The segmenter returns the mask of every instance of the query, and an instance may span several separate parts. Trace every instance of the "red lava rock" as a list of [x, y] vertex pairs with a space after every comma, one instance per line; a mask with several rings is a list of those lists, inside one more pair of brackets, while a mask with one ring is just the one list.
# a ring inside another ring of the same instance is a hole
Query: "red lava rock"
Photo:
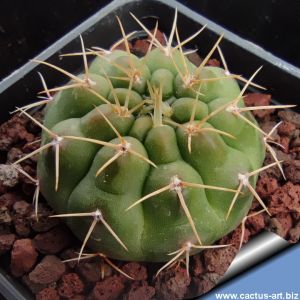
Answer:
[[[85, 281], [94, 283], [100, 280], [101, 278], [101, 272], [100, 268], [99, 261], [90, 261], [86, 262], [80, 262], [76, 268], [76, 270], [82, 277]], [[78, 253], [77, 256], [78, 258]]]
[[[139, 39], [135, 41], [132, 51], [137, 52], [141, 55], [145, 55], [147, 52], [150, 44], [149, 41], [153, 39], [151, 38], [153, 37], [149, 36], [145, 39]], [[155, 38], [163, 45], [166, 45], [166, 41], [163, 33], [158, 30], [157, 30]], [[152, 34], [154, 33], [154, 30], [151, 30]], [[156, 48], [154, 47], [156, 46], [152, 45], [153, 48]]]
[[[271, 131], [277, 124], [278, 123], [272, 120], [268, 120], [268, 121], [263, 122], [260, 124], [260, 128], [265, 132], [267, 133]], [[277, 132], [277, 128], [272, 134], [272, 138], [273, 136], [274, 140], [278, 140], [279, 138], [279, 136]]]
[[145, 55], [147, 52], [149, 47], [149, 43], [147, 39], [140, 39], [136, 41], [134, 45], [134, 50], [142, 55]]
[[281, 135], [288, 136], [288, 137], [292, 136], [296, 128], [295, 124], [285, 121], [281, 123], [277, 129], [279, 135]]
[[[24, 171], [28, 174], [33, 178], [37, 177], [36, 176], [36, 166], [32, 167], [34, 166], [27, 165], [23, 165], [22, 167]], [[24, 183], [28, 183], [32, 185], [35, 185], [33, 181], [24, 175], [25, 174], [20, 173], [19, 176], [19, 181]]]
[[18, 182], [19, 176], [18, 172], [12, 165], [0, 164], [0, 181], [3, 186], [8, 187], [14, 187]]
[[148, 300], [152, 298], [155, 294], [155, 288], [151, 286], [148, 285], [147, 282], [143, 282], [143, 284], [142, 285], [138, 284], [132, 284], [130, 289], [128, 293], [124, 298], [124, 300], [139, 300], [143, 299], [144, 300]]
[[289, 150], [289, 152], [293, 154], [295, 154], [295, 159], [300, 160], [300, 147], [295, 147]]
[[[246, 107], [247, 106], [263, 106], [270, 105], [271, 99], [271, 95], [267, 94], [257, 93], [250, 93], [244, 96], [246, 97], [244, 99]], [[258, 118], [261, 119], [262, 119], [271, 114], [276, 110], [273, 109], [269, 109], [271, 110], [258, 110], [252, 111], [253, 115]]]
[[[291, 153], [286, 153], [281, 150], [274, 147], [275, 148], [273, 148], [279, 161], [287, 161], [295, 159], [295, 154]], [[268, 163], [270, 162], [274, 162], [273, 158], [272, 160], [268, 161]], [[277, 169], [279, 172], [279, 168], [278, 167], [274, 168]], [[268, 156], [269, 158], [269, 153]]]
[[17, 202], [13, 205], [13, 209], [15, 213], [20, 215], [24, 215], [28, 214], [29, 210], [30, 212], [31, 205], [27, 202], [22, 200]]
[[29, 278], [28, 274], [27, 274], [23, 276], [22, 279], [23, 284], [27, 286], [33, 294], [37, 294], [38, 293], [42, 290], [48, 287], [55, 288], [56, 288], [55, 282], [53, 285], [51, 285], [41, 284], [32, 282]]
[[56, 218], [49, 218], [50, 215], [53, 215], [53, 211], [50, 207], [43, 203], [39, 203], [38, 208], [38, 221], [36, 218], [34, 211], [32, 211], [32, 214], [30, 220], [30, 224], [32, 228], [35, 232], [45, 232], [58, 225], [61, 222]]
[[16, 236], [15, 234], [2, 234], [4, 235], [0, 235], [0, 255], [1, 255], [10, 250], [14, 242], [15, 242]]
[[8, 187], [3, 185], [1, 181], [0, 182], [0, 195], [7, 193], [9, 190], [9, 188]]
[[[36, 150], [41, 147], [40, 137], [36, 137], [34, 141], [30, 143], [26, 143], [22, 148], [22, 151], [28, 153], [28, 152], [32, 152]], [[42, 122], [43, 122], [43, 120], [39, 121]], [[29, 123], [29, 124], [33, 124], [31, 123], [33, 122]]]
[[7, 153], [7, 163], [12, 163], [20, 159], [24, 154], [22, 150], [18, 148], [14, 147], [12, 147]]
[[283, 152], [288, 153], [289, 151], [290, 137], [284, 136], [283, 135], [280, 139], [280, 143], [283, 147]]
[[0, 224], [2, 224], [8, 226], [11, 224], [12, 220], [12, 218], [8, 210], [5, 206], [1, 207], [0, 208]]
[[[276, 166], [268, 168], [260, 173], [260, 177], [265, 177], [274, 178], [278, 180], [278, 181], [282, 180], [283, 177], [278, 167], [279, 166]], [[274, 160], [269, 153], [268, 151], [266, 154], [266, 158], [264, 164], [265, 166], [274, 162]], [[279, 157], [278, 153], [283, 153], [286, 157], [286, 158], [290, 159], [290, 157], [286, 154], [281, 151], [277, 151], [277, 149], [276, 148], [272, 148], [274, 149], [276, 154], [279, 161], [284, 160], [286, 159], [280, 158]], [[281, 155], [280, 157], [282, 157]]]
[[[38, 125], [33, 122], [28, 122], [26, 125], [27, 130], [31, 133], [38, 135], [40, 134], [41, 129]], [[45, 113], [41, 110], [33, 113], [33, 117], [38, 121], [41, 123], [43, 122], [44, 114]]]
[[237, 251], [234, 247], [230, 246], [228, 246], [228, 247], [216, 249], [209, 249], [204, 251], [204, 258], [206, 269], [210, 272], [219, 273], [217, 274], [223, 275], [227, 270], [236, 255]]
[[29, 121], [24, 117], [16, 115], [14, 115], [11, 119], [4, 123], [0, 126], [0, 150], [3, 151], [8, 151], [11, 145], [20, 141], [32, 142], [34, 138], [34, 136], [26, 130], [26, 125]]
[[247, 228], [250, 232], [251, 235], [257, 234], [258, 233], [264, 229], [266, 225], [265, 222], [264, 216], [262, 213], [251, 217], [247, 219], [246, 224]]
[[[161, 43], [161, 45], [165, 46], [166, 44], [166, 39], [164, 33], [159, 30], [158, 29], [155, 36], [157, 40]], [[153, 33], [154, 33], [154, 30], [150, 31]], [[151, 37], [149, 36], [148, 38], [150, 39]]]
[[[294, 147], [300, 147], [300, 137], [298, 132], [296, 136], [296, 134], [295, 132], [296, 137], [294, 137], [294, 138], [291, 142], [291, 146]], [[294, 132], [298, 131], [300, 130], [297, 130]]]
[[124, 272], [135, 280], [138, 281], [146, 280], [148, 277], [147, 271], [145, 267], [142, 264], [134, 262], [131, 262], [126, 264], [122, 267], [122, 271]]
[[45, 233], [43, 233], [36, 235], [33, 241], [36, 247], [41, 253], [48, 254], [55, 254], [61, 251], [69, 245], [71, 241], [71, 236], [69, 230], [67, 230], [67, 228], [63, 226], [59, 226]]
[[180, 299], [184, 298], [184, 296], [188, 291], [188, 286], [190, 285], [191, 279], [187, 274], [186, 269], [180, 267], [176, 269], [174, 268], [168, 269], [160, 273], [156, 279], [155, 284], [156, 294], [159, 299], [167, 299], [165, 300], [174, 299]]
[[300, 185], [295, 185], [290, 182], [289, 182], [285, 184], [285, 185], [278, 189], [276, 191], [270, 198], [269, 207], [268, 207], [271, 214], [275, 214], [283, 212], [299, 212], [300, 210]]
[[47, 285], [52, 283], [60, 279], [60, 278], [65, 272], [65, 268], [66, 270], [64, 263], [55, 256], [53, 255], [48, 255], [43, 258], [43, 259], [34, 269], [33, 271], [29, 273], [29, 280], [34, 283], [39, 284], [43, 284]]
[[265, 176], [259, 178], [256, 186], [256, 190], [262, 199], [266, 198], [275, 192], [278, 188], [279, 187], [277, 179]]
[[215, 273], [207, 273], [198, 278], [194, 278], [194, 281], [197, 288], [197, 290], [196, 294], [199, 295], [209, 292], [218, 282], [221, 278], [221, 277], [219, 274]]
[[103, 281], [97, 282], [91, 293], [89, 297], [89, 300], [112, 300], [117, 299], [123, 294], [125, 287], [123, 283], [121, 278], [117, 276], [113, 276], [108, 278]]
[[20, 236], [24, 238], [25, 237], [29, 237], [29, 236], [31, 232], [30, 224], [28, 219], [23, 217], [23, 216], [18, 215], [14, 217], [14, 224], [16, 233]]
[[86, 300], [86, 297], [82, 295], [76, 295], [69, 300]]
[[[234, 230], [230, 238], [227, 238], [225, 242], [221, 242], [220, 244], [231, 244], [235, 249], [239, 250], [239, 249], [241, 242], [242, 233], [241, 226], [238, 227], [238, 228]], [[244, 244], [248, 242], [250, 238], [251, 235], [249, 230], [246, 226], [244, 233], [244, 236], [242, 244]]]
[[293, 183], [300, 183], [300, 160], [292, 160], [288, 161], [285, 161], [284, 164], [284, 172], [287, 179]]
[[190, 62], [191, 61], [195, 66], [199, 66], [201, 64], [202, 60], [200, 56], [197, 52], [194, 52], [186, 54], [186, 56]]
[[[69, 248], [70, 249], [67, 249], [60, 254], [60, 257], [63, 261], [71, 259], [78, 258], [78, 249], [77, 251], [73, 249]], [[78, 260], [74, 260], [74, 261], [65, 262], [65, 263], [68, 267], [72, 269], [76, 267], [78, 264]], [[82, 263], [81, 261], [80, 265]], [[85, 262], [84, 260], [83, 263]]]
[[294, 221], [300, 221], [300, 212], [295, 212], [291, 213], [292, 217]]
[[283, 238], [286, 238], [289, 231], [292, 227], [293, 225], [293, 221], [291, 215], [288, 213], [279, 213], [281, 214], [277, 214], [275, 218], [271, 218], [270, 226], [271, 230]]
[[78, 294], [82, 293], [84, 289], [84, 286], [81, 280], [77, 274], [75, 273], [69, 273], [62, 276], [61, 283], [60, 283], [58, 288], [58, 292], [61, 297], [64, 297], [69, 299], [73, 297]]
[[207, 63], [208, 66], [219, 67], [221, 66], [221, 64], [219, 60], [215, 59], [209, 59]]
[[113, 272], [113, 270], [111, 266], [106, 263], [102, 262], [101, 269], [101, 277], [102, 279], [106, 278], [110, 276], [112, 276]]
[[300, 222], [298, 222], [295, 227], [292, 228], [289, 232], [289, 242], [294, 243], [295, 243], [299, 242], [300, 238]]
[[27, 196], [32, 197], [32, 195], [33, 195], [36, 188], [36, 186], [33, 182], [29, 183], [22, 182], [21, 185], [23, 194]]
[[57, 289], [51, 288], [46, 288], [42, 290], [36, 295], [36, 300], [59, 300], [60, 298], [56, 290]]
[[7, 209], [11, 209], [15, 202], [23, 200], [22, 199], [20, 196], [14, 193], [7, 193], [0, 196], [0, 207], [6, 206], [5, 207], [9, 208]]
[[284, 121], [292, 123], [299, 129], [300, 127], [300, 114], [290, 110], [283, 110], [278, 112], [278, 116]]
[[[218, 243], [216, 244], [223, 245], [230, 245], [236, 249], [237, 252], [239, 250], [242, 236], [242, 226], [240, 225], [233, 231], [229, 234], [220, 239]], [[243, 244], [247, 243], [249, 240], [251, 235], [249, 229], [245, 226], [244, 238], [243, 239]], [[256, 202], [254, 201], [253, 200], [252, 207], [253, 205], [252, 209], [257, 209], [259, 208], [259, 204], [256, 205]], [[206, 266], [205, 261], [203, 263], [204, 267]]]
[[[116, 47], [114, 48], [117, 50], [121, 50], [126, 51], [126, 47], [125, 42], [123, 42]], [[129, 50], [132, 51], [133, 47], [131, 42], [128, 41]]]
[[38, 254], [32, 242], [32, 240], [28, 239], [22, 239], [18, 240], [14, 243], [13, 248], [11, 255], [11, 270], [12, 274], [16, 277], [20, 277], [21, 276], [25, 273], [31, 270], [35, 263], [37, 258]]
[[193, 260], [194, 264], [192, 270], [194, 275], [197, 276], [203, 273], [205, 270], [203, 263], [201, 259], [201, 254], [198, 254], [193, 256]]

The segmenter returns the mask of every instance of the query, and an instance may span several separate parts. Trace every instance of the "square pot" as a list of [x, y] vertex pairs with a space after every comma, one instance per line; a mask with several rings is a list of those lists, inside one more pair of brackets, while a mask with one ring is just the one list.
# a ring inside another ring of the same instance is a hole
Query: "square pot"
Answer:
[[[200, 55], [204, 56], [210, 49], [221, 33], [225, 34], [222, 44], [222, 49], [232, 72], [248, 77], [260, 66], [264, 66], [263, 71], [257, 76], [256, 83], [264, 85], [279, 103], [296, 104], [300, 93], [300, 70], [286, 62], [274, 56], [252, 43], [242, 39], [233, 33], [185, 7], [181, 4], [172, 0], [151, 0], [147, 1], [129, 0], [115, 0], [88, 19], [38, 55], [35, 59], [40, 60], [46, 60], [51, 63], [67, 70], [72, 73], [78, 72], [82, 67], [82, 58], [60, 59], [59, 54], [78, 51], [80, 47], [79, 33], [82, 35], [86, 47], [97, 46], [106, 48], [122, 37], [115, 16], [119, 16], [127, 32], [140, 29], [138, 25], [129, 15], [130, 11], [143, 20], [147, 27], [154, 27], [157, 17], [159, 21], [159, 29], [164, 32], [169, 33], [173, 21], [171, 17], [166, 20], [166, 16], [173, 16], [175, 7], [178, 7], [178, 26], [182, 39], [190, 36], [206, 23], [208, 28], [190, 43], [190, 46], [201, 45]], [[67, 79], [56, 71], [30, 61], [22, 67], [3, 80], [0, 84], [0, 99], [2, 106], [0, 113], [0, 119], [1, 123], [8, 119], [9, 114], [16, 106], [20, 107], [31, 102], [42, 88], [37, 72], [44, 73], [49, 87], [65, 84]], [[0, 269], [0, 291], [7, 299], [32, 299], [32, 297], [21, 284]], [[273, 245], [266, 246], [265, 256], [256, 256], [252, 254], [252, 259], [247, 265], [243, 261], [243, 265], [249, 267], [268, 256], [285, 247], [287, 243], [278, 240], [271, 234], [265, 234], [259, 241], [260, 245], [267, 239], [273, 239]], [[254, 242], [250, 242], [245, 248], [253, 248]], [[243, 268], [236, 268], [232, 276]]]

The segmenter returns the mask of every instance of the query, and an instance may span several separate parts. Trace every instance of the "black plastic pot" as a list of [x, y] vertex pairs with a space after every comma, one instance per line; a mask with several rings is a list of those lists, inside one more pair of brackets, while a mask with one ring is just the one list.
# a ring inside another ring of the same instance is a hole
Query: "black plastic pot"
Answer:
[[[79, 34], [82, 34], [86, 47], [97, 46], [108, 47], [121, 36], [116, 20], [115, 15], [120, 17], [127, 32], [140, 29], [129, 15], [129, 11], [133, 12], [137, 17], [142, 18], [148, 27], [154, 27], [157, 17], [159, 21], [159, 26], [162, 31], [168, 33], [172, 24], [175, 6], [179, 13], [178, 27], [182, 38], [187, 37], [197, 31], [202, 25], [207, 24], [207, 29], [188, 46], [199, 45], [201, 55], [205, 55], [210, 49], [221, 33], [225, 33], [225, 37], [221, 45], [223, 51], [232, 72], [249, 77], [259, 66], [264, 65], [263, 69], [257, 77], [256, 82], [264, 85], [278, 102], [285, 103], [296, 103], [300, 92], [300, 70], [284, 61], [265, 51], [252, 43], [242, 39], [233, 33], [217, 25], [213, 22], [190, 10], [178, 2], [171, 0], [150, 0], [144, 1], [116, 0], [85, 21], [36, 57], [39, 60], [46, 60], [71, 72], [75, 73], [82, 68], [82, 58], [69, 58], [59, 59], [58, 55], [62, 53], [74, 52], [80, 50]], [[57, 72], [43, 66], [38, 65], [33, 62], [28, 63], [3, 80], [0, 84], [0, 99], [2, 106], [0, 113], [0, 122], [5, 121], [9, 116], [8, 112], [13, 110], [17, 106], [21, 106], [33, 101], [42, 87], [36, 71], [40, 71], [45, 77], [49, 87], [64, 84], [67, 80]], [[227, 279], [256, 264], [267, 257], [272, 255], [286, 247], [288, 243], [271, 233], [264, 233], [251, 241], [238, 256], [224, 278]], [[19, 283], [4, 272], [0, 270], [0, 292], [8, 299], [30, 299], [33, 297]]]
[[197, 1], [189, 0], [181, 0], [182, 3], [201, 14], [242, 37], [266, 49], [277, 56], [280, 57], [296, 66], [300, 67], [300, 44], [298, 38], [300, 23], [300, 2], [293, 0], [267, 0], [263, 1], [259, 0], [201, 0]]

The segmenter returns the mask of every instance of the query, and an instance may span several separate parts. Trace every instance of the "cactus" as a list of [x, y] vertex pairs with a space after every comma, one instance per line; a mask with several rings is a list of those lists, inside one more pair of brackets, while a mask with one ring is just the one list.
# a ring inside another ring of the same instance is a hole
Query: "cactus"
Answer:
[[[281, 168], [280, 163], [273, 152], [275, 162], [262, 168], [266, 148], [270, 151], [271, 132], [267, 134], [261, 130], [252, 115], [251, 110], [271, 107], [244, 107], [243, 95], [258, 71], [248, 80], [229, 72], [220, 48], [221, 36], [200, 65], [196, 66], [186, 58], [183, 47], [191, 38], [181, 42], [176, 26], [177, 12], [169, 39], [164, 46], [156, 38], [157, 25], [153, 34], [134, 16], [136, 20], [151, 37], [150, 47], [145, 56], [140, 58], [130, 53], [128, 39], [119, 20], [126, 51], [115, 49], [119, 42], [109, 50], [85, 50], [82, 39], [82, 52], [72, 55], [82, 55], [84, 63], [84, 73], [77, 76], [45, 62], [41, 62], [63, 73], [72, 80], [65, 86], [49, 90], [43, 80], [45, 99], [17, 110], [30, 118], [43, 129], [42, 144], [40, 148], [17, 161], [15, 165], [39, 152], [37, 186], [59, 217], [65, 218], [67, 224], [78, 238], [83, 241], [80, 256], [85, 257], [83, 250], [87, 246], [102, 257], [134, 261], [167, 262], [163, 269], [185, 254], [187, 261], [189, 256], [209, 247], [222, 247], [227, 245], [212, 246], [214, 242], [233, 230], [245, 219], [255, 197], [267, 212], [266, 206], [254, 190], [260, 170], [276, 165]], [[34, 119], [26, 110], [46, 104], [43, 124]], [[217, 49], [220, 54], [225, 68], [207, 66], [208, 60]], [[87, 55], [96, 55], [91, 65], [87, 65]], [[244, 82], [244, 86], [241, 90], [237, 80]], [[176, 36], [177, 46], [171, 46]], [[39, 198], [35, 195], [36, 205]], [[202, 28], [192, 38], [201, 32]], [[271, 106], [277, 108], [284, 106]]]

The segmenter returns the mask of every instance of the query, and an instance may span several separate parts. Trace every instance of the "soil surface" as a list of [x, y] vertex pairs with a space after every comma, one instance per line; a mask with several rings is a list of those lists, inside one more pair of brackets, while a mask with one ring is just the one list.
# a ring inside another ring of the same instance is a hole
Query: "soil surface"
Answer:
[[[47, 218], [54, 213], [41, 196], [39, 204], [39, 221], [36, 220], [32, 202], [35, 186], [34, 182], [15, 170], [10, 164], [30, 152], [39, 147], [40, 129], [25, 117], [16, 115], [0, 126], [0, 264], [10, 273], [24, 283], [39, 300], [72, 299], [105, 300], [122, 299], [126, 300], [143, 299], [174, 299], [191, 298], [206, 292], [213, 288], [226, 271], [240, 248], [241, 243], [246, 243], [251, 237], [264, 230], [271, 230], [292, 243], [298, 242], [300, 237], [300, 114], [290, 111], [280, 111], [262, 110], [253, 112], [263, 130], [268, 133], [278, 121], [283, 121], [274, 134], [275, 141], [285, 147], [272, 146], [279, 160], [284, 160], [283, 167], [286, 179], [285, 181], [278, 167], [271, 168], [261, 173], [257, 185], [256, 190], [269, 209], [271, 216], [264, 212], [257, 214], [262, 208], [255, 200], [247, 219], [234, 231], [220, 240], [218, 244], [231, 244], [230, 247], [206, 250], [190, 258], [190, 276], [188, 276], [184, 262], [178, 262], [155, 277], [156, 272], [163, 265], [156, 263], [144, 263], [113, 261], [122, 271], [135, 279], [131, 280], [122, 275], [98, 257], [79, 262], [63, 262], [64, 260], [76, 257], [81, 245], [64, 224], [57, 219]], [[246, 106], [270, 105], [271, 95], [253, 93], [245, 97]], [[28, 159], [22, 164], [22, 168], [35, 179], [36, 173], [36, 157]], [[148, 42], [139, 40], [132, 43], [131, 48], [134, 53], [144, 54], [148, 47]], [[197, 64], [202, 60], [196, 53], [189, 58]], [[273, 162], [271, 155], [267, 153], [265, 164]], [[209, 65], [219, 65], [219, 61], [215, 59], [209, 61]], [[39, 111], [34, 116], [37, 120], [42, 120], [42, 115]], [[159, 31], [158, 38], [164, 44], [164, 36]]]

